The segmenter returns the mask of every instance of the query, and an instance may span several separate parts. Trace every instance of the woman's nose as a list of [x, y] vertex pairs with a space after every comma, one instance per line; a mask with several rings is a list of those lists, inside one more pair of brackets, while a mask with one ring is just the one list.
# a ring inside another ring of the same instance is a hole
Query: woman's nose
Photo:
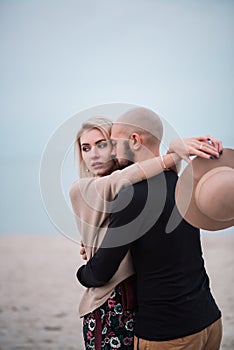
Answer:
[[99, 152], [96, 146], [93, 146], [90, 152], [90, 156], [93, 158], [95, 158], [99, 157]]

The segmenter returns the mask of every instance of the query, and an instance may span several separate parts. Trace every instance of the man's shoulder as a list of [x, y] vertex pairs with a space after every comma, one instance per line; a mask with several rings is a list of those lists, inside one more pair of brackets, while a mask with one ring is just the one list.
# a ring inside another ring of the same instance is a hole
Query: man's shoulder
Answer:
[[150, 186], [154, 186], [156, 188], [164, 183], [165, 185], [169, 182], [175, 183], [176, 182], [178, 178], [178, 174], [171, 170], [167, 171], [165, 171], [152, 177], [148, 179], [146, 179], [134, 184], [133, 186], [136, 191], [146, 188]]
[[173, 171], [167, 171], [159, 174], [155, 176], [132, 185], [127, 187], [123, 189], [119, 192], [119, 197], [123, 198], [132, 198], [132, 201], [137, 202], [142, 202], [147, 201], [149, 197], [153, 200], [159, 199], [166, 198], [168, 194], [172, 195], [175, 189], [176, 181], [177, 183], [178, 175]]
[[140, 206], [144, 206], [144, 204], [147, 199], [150, 187], [154, 187], [155, 191], [156, 189], [156, 185], [152, 185], [156, 179], [152, 178], [151, 179], [147, 179], [128, 186], [120, 190], [116, 198], [120, 201], [126, 202], [127, 203], [131, 206], [135, 206], [133, 207]]

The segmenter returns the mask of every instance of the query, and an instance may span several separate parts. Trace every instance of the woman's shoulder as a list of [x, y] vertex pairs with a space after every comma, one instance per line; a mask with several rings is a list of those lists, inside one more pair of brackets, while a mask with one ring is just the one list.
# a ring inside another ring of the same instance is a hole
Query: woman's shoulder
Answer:
[[88, 177], [86, 178], [82, 178], [75, 181], [73, 183], [70, 188], [69, 193], [69, 195], [72, 201], [73, 198], [77, 198], [77, 196], [81, 194], [81, 193], [84, 189], [86, 187], [90, 184], [94, 182], [95, 180], [96, 179], [92, 177]]

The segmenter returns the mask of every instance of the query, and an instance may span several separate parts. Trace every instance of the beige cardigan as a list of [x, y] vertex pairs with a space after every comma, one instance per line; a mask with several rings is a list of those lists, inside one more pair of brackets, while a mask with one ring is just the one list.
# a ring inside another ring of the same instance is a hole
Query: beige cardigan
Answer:
[[[117, 170], [110, 175], [98, 178], [83, 178], [73, 184], [70, 191], [70, 197], [78, 228], [85, 246], [88, 259], [92, 257], [102, 241], [107, 229], [111, 202], [116, 196], [121, 189], [135, 183], [142, 181], [143, 178], [148, 178], [156, 175], [163, 170], [160, 163], [154, 158], [140, 163], [136, 163], [122, 170]], [[94, 288], [87, 288], [82, 297], [79, 308], [80, 318], [93, 311], [104, 303], [111, 294], [116, 285], [133, 274], [134, 272], [131, 260], [130, 252], [128, 252], [120, 265], [118, 270], [109, 282], [102, 287]]]

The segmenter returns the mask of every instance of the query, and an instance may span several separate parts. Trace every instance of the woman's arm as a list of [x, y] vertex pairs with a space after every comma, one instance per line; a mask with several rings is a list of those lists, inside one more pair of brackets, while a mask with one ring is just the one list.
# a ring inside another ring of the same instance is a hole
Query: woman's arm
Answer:
[[109, 205], [108, 202], [112, 202], [121, 189], [146, 179], [152, 177], [173, 166], [180, 161], [181, 157], [174, 153], [170, 153], [161, 157], [159, 156], [137, 163], [132, 164], [124, 169], [115, 171], [111, 174], [106, 176], [95, 178], [92, 177], [82, 178], [75, 182], [73, 184], [69, 192], [71, 201], [75, 214], [82, 212], [82, 202], [89, 204], [91, 208], [102, 212], [106, 210]]
[[[74, 212], [79, 222], [79, 229], [83, 237], [83, 228], [88, 226], [88, 231], [92, 231], [92, 225], [96, 230], [96, 234], [99, 230], [98, 227], [102, 227], [103, 223], [107, 218], [111, 211], [111, 203], [121, 189], [130, 185], [141, 181], [144, 179], [152, 177], [162, 172], [166, 168], [170, 168], [177, 164], [182, 157], [189, 162], [189, 155], [194, 154], [207, 159], [211, 156], [220, 156], [217, 150], [222, 151], [222, 145], [219, 140], [206, 136], [202, 137], [196, 137], [185, 139], [180, 139], [171, 143], [170, 148], [171, 153], [146, 160], [142, 162], [131, 165], [122, 170], [118, 170], [107, 176], [96, 178], [83, 178], [73, 184], [70, 193], [70, 197]], [[212, 141], [212, 145], [208, 141]], [[201, 150], [201, 143], [203, 146]]]
[[189, 162], [190, 161], [189, 156], [194, 155], [205, 158], [215, 157], [219, 157], [219, 154], [222, 150], [222, 142], [208, 135], [205, 136], [194, 137], [183, 139], [176, 139], [170, 144], [169, 153], [163, 156], [156, 157], [137, 163], [131, 165], [122, 170], [118, 170], [107, 176], [96, 178], [85, 178], [81, 179], [76, 183], [74, 183], [70, 191], [70, 196], [72, 203], [77, 200], [77, 194], [81, 194], [82, 200], [90, 202], [92, 208], [99, 210], [104, 210], [99, 201], [97, 206], [95, 206], [96, 199], [103, 200], [105, 205], [109, 204], [105, 201], [112, 201], [122, 188], [126, 187], [131, 184], [134, 184], [148, 178], [155, 176], [165, 170], [177, 165], [182, 158]]

